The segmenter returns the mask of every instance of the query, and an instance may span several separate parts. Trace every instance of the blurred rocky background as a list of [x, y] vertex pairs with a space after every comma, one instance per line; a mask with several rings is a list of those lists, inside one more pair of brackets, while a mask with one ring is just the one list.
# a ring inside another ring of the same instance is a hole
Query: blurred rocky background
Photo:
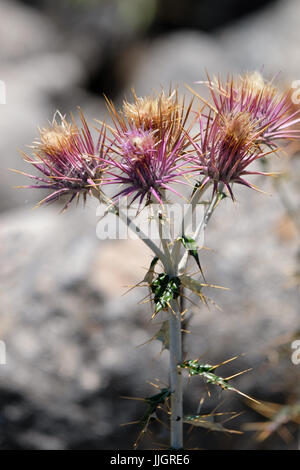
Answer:
[[[124, 400], [121, 396], [144, 397], [157, 392], [148, 382], [158, 378], [162, 387], [167, 381], [168, 354], [157, 340], [140, 347], [159, 330], [159, 318], [150, 323], [150, 305], [138, 303], [148, 293], [139, 287], [124, 296], [126, 290], [142, 278], [151, 259], [146, 249], [137, 241], [99, 241], [96, 236], [96, 207], [89, 201], [86, 208], [74, 208], [61, 216], [59, 205], [32, 211], [32, 207], [41, 195], [29, 190], [15, 190], [12, 186], [26, 184], [23, 176], [9, 172], [8, 168], [27, 169], [18, 153], [37, 136], [37, 126], [45, 126], [57, 109], [66, 114], [80, 105], [91, 121], [105, 116], [103, 93], [109, 95], [118, 104], [134, 85], [137, 94], [146, 94], [172, 83], [185, 91], [185, 84], [204, 79], [206, 71], [224, 74], [264, 68], [264, 75], [270, 78], [279, 71], [282, 85], [287, 85], [300, 78], [300, 3], [296, 0], [272, 0], [245, 2], [238, 0], [57, 0], [0, 1], [0, 79], [6, 83], [6, 104], [0, 104], [0, 340], [6, 343], [7, 364], [0, 366], [0, 449], [130, 449], [138, 434], [139, 425], [119, 426], [124, 423], [140, 419], [147, 408], [142, 401]], [[261, 400], [285, 405], [300, 402], [299, 367], [291, 362], [291, 340], [300, 336], [299, 291], [296, 277], [299, 240], [295, 226], [272, 182], [257, 177], [255, 181], [267, 194], [238, 190], [238, 202], [225, 201], [212, 220], [206, 234], [206, 250], [200, 255], [208, 282], [228, 287], [230, 291], [208, 290], [208, 296], [223, 309], [201, 306], [194, 313], [186, 340], [187, 357], [202, 357], [204, 362], [217, 363], [236, 355], [242, 355], [223, 369], [227, 376], [251, 367], [252, 371], [234, 380], [241, 390]], [[187, 436], [187, 446], [214, 449], [296, 449], [299, 438], [298, 424], [290, 422], [286, 433], [275, 433], [263, 442], [257, 441], [253, 432], [231, 435], [198, 430]], [[243, 411], [242, 415], [227, 426], [239, 430], [247, 423], [267, 420], [254, 411], [237, 395], [226, 393], [208, 395], [203, 383], [196, 380], [186, 384], [186, 413], [195, 413], [201, 397], [205, 397], [202, 411], [209, 413], [221, 402], [220, 411]], [[299, 160], [297, 155], [287, 163], [276, 157], [275, 168], [287, 168], [291, 176], [284, 188], [295, 206], [299, 207]], [[153, 441], [167, 444], [166, 430], [153, 424], [153, 440], [147, 435], [141, 444], [142, 448], [156, 447]]]

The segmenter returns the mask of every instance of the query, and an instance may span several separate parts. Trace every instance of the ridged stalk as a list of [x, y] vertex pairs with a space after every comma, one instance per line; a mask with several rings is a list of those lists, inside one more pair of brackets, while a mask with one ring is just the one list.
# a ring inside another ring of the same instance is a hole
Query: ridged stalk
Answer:
[[177, 366], [182, 363], [182, 342], [181, 319], [180, 308], [175, 300], [172, 304], [172, 311], [170, 312], [169, 325], [169, 333], [170, 341], [169, 345], [170, 355], [170, 388], [172, 393], [171, 396], [171, 412], [170, 423], [171, 431], [170, 444], [172, 449], [183, 449], [183, 391], [181, 370]]

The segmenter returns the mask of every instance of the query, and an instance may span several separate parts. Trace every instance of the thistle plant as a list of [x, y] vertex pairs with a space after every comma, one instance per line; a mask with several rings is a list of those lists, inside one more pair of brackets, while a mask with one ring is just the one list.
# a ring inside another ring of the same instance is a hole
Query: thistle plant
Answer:
[[[225, 391], [231, 391], [244, 395], [232, 385], [231, 379], [243, 372], [224, 378], [215, 373], [216, 366], [201, 363], [196, 359], [183, 359], [182, 346], [182, 325], [186, 315], [181, 300], [187, 291], [198, 297], [203, 304], [207, 303], [206, 288], [213, 285], [206, 283], [198, 254], [202, 246], [201, 237], [213, 213], [227, 195], [234, 199], [234, 188], [237, 184], [256, 189], [247, 177], [256, 174], [266, 174], [249, 168], [254, 161], [273, 155], [281, 143], [300, 138], [292, 126], [299, 120], [298, 114], [289, 105], [288, 96], [277, 90], [273, 82], [267, 82], [256, 72], [222, 82], [220, 78], [204, 82], [211, 95], [211, 102], [205, 101], [196, 91], [189, 104], [174, 90], [160, 92], [152, 96], [137, 97], [134, 91], [132, 102], [125, 100], [121, 109], [117, 109], [110, 100], [106, 98], [108, 113], [113, 124], [98, 123], [98, 139], [94, 139], [83, 113], [79, 110], [80, 125], [57, 112], [49, 127], [40, 129], [40, 139], [33, 143], [32, 155], [23, 154], [25, 160], [38, 171], [39, 176], [23, 173], [35, 182], [29, 188], [45, 188], [51, 191], [39, 204], [47, 204], [66, 196], [65, 210], [76, 199], [94, 197], [118, 218], [127, 224], [152, 251], [153, 259], [142, 283], [148, 286], [153, 307], [153, 317], [161, 316], [163, 326], [153, 338], [161, 340], [164, 348], [169, 350], [170, 362], [169, 385], [145, 400], [149, 408], [141, 422], [144, 432], [158, 407], [169, 403], [170, 448], [183, 449], [183, 423], [208, 428], [206, 416], [183, 415], [183, 394], [182, 375], [186, 370], [190, 376], [199, 375], [207, 382]], [[157, 227], [158, 239], [142, 229], [125, 209], [134, 207], [137, 203], [137, 214], [144, 213]], [[180, 216], [175, 229], [169, 209], [175, 196], [188, 203], [186, 211]], [[190, 257], [202, 274], [199, 280], [187, 271]], [[195, 216], [200, 206], [205, 208], [199, 221]], [[108, 196], [107, 189], [112, 186], [113, 194]], [[223, 430], [222, 426], [215, 426], [216, 430]]]

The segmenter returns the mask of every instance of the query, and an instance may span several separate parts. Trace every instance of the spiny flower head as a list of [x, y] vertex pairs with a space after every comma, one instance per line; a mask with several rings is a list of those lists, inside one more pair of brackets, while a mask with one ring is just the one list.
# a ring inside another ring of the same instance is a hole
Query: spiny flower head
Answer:
[[176, 90], [171, 91], [167, 94], [163, 90], [158, 94], [151, 96], [141, 97], [137, 97], [133, 89], [133, 102], [124, 101], [122, 109], [118, 111], [111, 100], [106, 99], [107, 103], [107, 107], [114, 124], [113, 134], [126, 132], [133, 129], [140, 129], [151, 132], [153, 137], [156, 142], [160, 142], [164, 135], [168, 135], [168, 151], [184, 136], [186, 144], [188, 140], [185, 136], [184, 129], [189, 119], [193, 99], [186, 108], [184, 98], [180, 101]]
[[82, 112], [79, 110], [82, 127], [81, 129], [77, 126], [73, 118], [70, 122], [58, 112], [55, 113], [52, 123], [46, 128], [39, 129], [40, 136], [40, 140], [34, 142], [32, 147], [33, 151], [32, 157], [24, 153], [23, 154], [24, 159], [35, 167], [43, 176], [37, 176], [25, 173], [24, 174], [38, 182], [34, 185], [24, 187], [32, 188], [42, 188], [51, 190], [51, 194], [44, 198], [39, 204], [48, 203], [55, 201], [64, 195], [71, 196], [64, 208], [67, 208], [74, 198], [82, 195], [85, 201], [87, 194], [96, 193], [100, 195], [99, 185], [104, 165], [103, 161], [99, 157], [104, 154], [104, 145], [105, 133], [102, 132], [97, 144], [94, 143], [90, 130]]
[[117, 183], [125, 186], [115, 197], [126, 196], [132, 196], [132, 202], [137, 199], [149, 203], [154, 200], [162, 204], [162, 196], [166, 189], [178, 194], [169, 184], [175, 182], [184, 183], [177, 178], [189, 171], [184, 168], [188, 160], [188, 150], [189, 140], [184, 126], [188, 119], [191, 108], [191, 102], [185, 111], [184, 104], [180, 105], [176, 91], [167, 95], [162, 91], [160, 95], [152, 97], [137, 98], [134, 92], [134, 103], [124, 102], [122, 110], [117, 111], [113, 103], [107, 99], [107, 104], [114, 126], [109, 128], [112, 136], [107, 138], [110, 143], [108, 150], [108, 168], [105, 174], [110, 174], [110, 178], [106, 178], [104, 183], [109, 184]]
[[[258, 135], [255, 131], [250, 139], [240, 128], [237, 121], [231, 129], [224, 133], [224, 124], [219, 114], [214, 114], [211, 112], [206, 120], [200, 113], [199, 121], [200, 125], [199, 139], [195, 142], [191, 137], [190, 141], [194, 149], [196, 156], [194, 160], [197, 164], [196, 168], [200, 175], [204, 176], [202, 183], [203, 186], [209, 183], [213, 183], [214, 191], [217, 191], [220, 183], [226, 186], [233, 200], [234, 196], [231, 187], [233, 183], [241, 184], [250, 188], [256, 188], [244, 178], [246, 175], [257, 174], [266, 174], [261, 172], [254, 172], [247, 170], [248, 166], [257, 159], [264, 157], [270, 152], [262, 152], [259, 147], [254, 146], [253, 142]], [[249, 131], [252, 131], [251, 126]]]
[[172, 183], [183, 183], [177, 179], [188, 171], [183, 168], [186, 164], [184, 148], [186, 138], [182, 137], [177, 143], [172, 145], [172, 150], [167, 150], [170, 146], [170, 134], [164, 134], [160, 142], [156, 142], [153, 133], [148, 130], [137, 129], [133, 129], [122, 134], [118, 135], [117, 146], [113, 145], [107, 155], [107, 159], [108, 167], [105, 173], [111, 177], [103, 180], [103, 184], [119, 184], [125, 187], [114, 196], [116, 197], [127, 196], [132, 198], [131, 203], [139, 198], [139, 203], [146, 202], [147, 204], [154, 200], [160, 203], [163, 202], [163, 193], [167, 190], [172, 192], [178, 194], [170, 185]]
[[[235, 116], [248, 116], [244, 119], [245, 129], [245, 136], [247, 132], [247, 127], [251, 127], [258, 133], [254, 143], [258, 145], [266, 145], [270, 148], [274, 149], [278, 148], [279, 142], [284, 140], [299, 139], [300, 135], [300, 131], [292, 128], [295, 123], [300, 122], [299, 110], [295, 111], [292, 105], [289, 92], [280, 92], [273, 83], [274, 80], [270, 82], [266, 82], [258, 71], [245, 74], [237, 78], [231, 77], [224, 83], [219, 78], [209, 79], [206, 83], [209, 88], [212, 99], [212, 103], [207, 103], [215, 113], [219, 114], [223, 121], [231, 119]], [[252, 139], [252, 132], [248, 134]]]

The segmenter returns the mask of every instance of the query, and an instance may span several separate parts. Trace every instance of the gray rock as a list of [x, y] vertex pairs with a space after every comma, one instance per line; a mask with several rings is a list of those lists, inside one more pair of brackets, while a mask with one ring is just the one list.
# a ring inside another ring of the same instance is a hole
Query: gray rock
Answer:
[[219, 43], [210, 36], [203, 33], [190, 31], [182, 31], [166, 35], [151, 42], [145, 43], [139, 48], [135, 48], [124, 62], [127, 67], [123, 72], [128, 74], [129, 87], [134, 86], [138, 94], [142, 95], [151, 93], [155, 90], [160, 90], [161, 85], [169, 89], [171, 82], [173, 86], [179, 85], [179, 89], [186, 92], [185, 83], [188, 83], [191, 87], [195, 81], [206, 79], [206, 70], [213, 74], [229, 72], [232, 68], [226, 56]]
[[296, 0], [284, 0], [271, 5], [260, 12], [255, 13], [241, 20], [234, 25], [226, 28], [218, 34], [218, 38], [221, 42], [231, 61], [235, 62], [241, 69], [247, 70], [260, 69], [264, 66], [266, 74], [271, 76], [279, 72], [283, 72], [284, 78], [294, 80], [298, 79], [300, 75], [300, 66], [298, 61], [300, 36], [298, 20], [300, 13], [300, 3]]
[[1, 48], [0, 55], [1, 65], [4, 62], [17, 62], [25, 57], [42, 53], [46, 51], [52, 50], [57, 46], [58, 40], [58, 35], [53, 26], [44, 15], [40, 14], [36, 9], [14, 1], [1, 0], [1, 21], [0, 42], [6, 46]]

